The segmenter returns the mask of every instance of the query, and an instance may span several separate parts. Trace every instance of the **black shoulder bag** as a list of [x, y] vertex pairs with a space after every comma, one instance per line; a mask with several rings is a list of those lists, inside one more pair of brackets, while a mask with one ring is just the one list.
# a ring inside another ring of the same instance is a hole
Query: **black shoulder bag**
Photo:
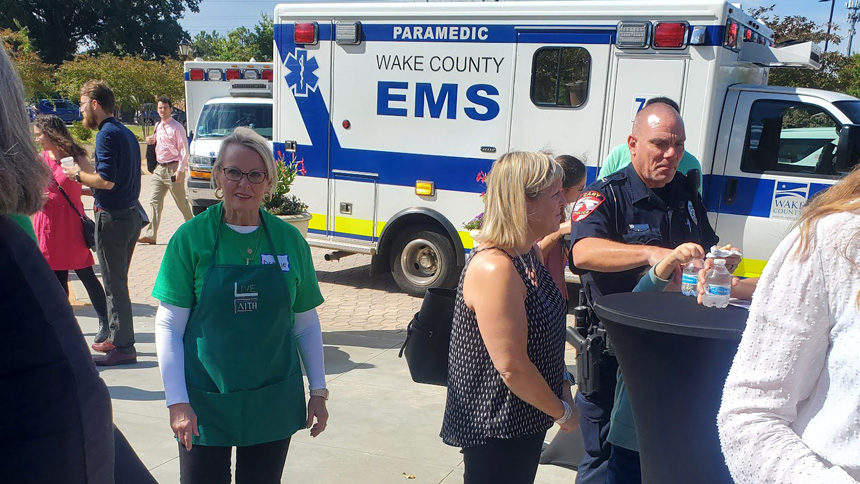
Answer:
[[454, 289], [433, 288], [427, 290], [420, 310], [413, 318], [407, 328], [407, 335], [399, 354], [401, 358], [405, 352], [407, 362], [412, 379], [416, 382], [436, 385], [447, 386], [449, 346], [453, 320], [455, 299], [458, 292]]
[[95, 224], [93, 220], [89, 219], [86, 215], [79, 212], [73, 203], [60, 185], [55, 179], [56, 186], [72, 208], [79, 217], [81, 221], [84, 240], [89, 249], [95, 249], [95, 238], [94, 234], [95, 230]]
[[[152, 144], [147, 144], [146, 152], [145, 156], [147, 164], [147, 168], [150, 173], [154, 173], [154, 171], [157, 166], [157, 162], [155, 149], [157, 142]], [[154, 137], [158, 126], [160, 125], [160, 122], [155, 125], [153, 132]]]

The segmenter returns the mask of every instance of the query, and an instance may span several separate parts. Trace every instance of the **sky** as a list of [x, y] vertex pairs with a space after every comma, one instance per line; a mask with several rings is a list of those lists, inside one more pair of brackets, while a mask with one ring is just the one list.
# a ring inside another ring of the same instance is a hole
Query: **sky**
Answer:
[[[282, 2], [267, 0], [201, 0], [199, 13], [186, 12], [185, 18], [180, 20], [180, 24], [192, 37], [201, 31], [210, 32], [214, 30], [222, 34], [241, 26], [251, 27], [259, 21], [263, 12], [272, 15], [275, 5]], [[832, 23], [839, 26], [838, 32], [845, 39], [836, 47], [844, 53], [847, 48], [847, 36], [848, 32], [846, 0], [826, 0], [822, 2], [815, 0], [765, 0], [741, 4], [745, 10], [752, 7], [775, 4], [775, 13], [780, 16], [795, 15], [802, 15], [821, 24], [827, 23], [832, 1], [835, 5]], [[854, 45], [860, 47], [860, 39], [855, 39]], [[312, 3], [320, 0], [302, 0]], [[856, 50], [852, 45], [852, 50]]]

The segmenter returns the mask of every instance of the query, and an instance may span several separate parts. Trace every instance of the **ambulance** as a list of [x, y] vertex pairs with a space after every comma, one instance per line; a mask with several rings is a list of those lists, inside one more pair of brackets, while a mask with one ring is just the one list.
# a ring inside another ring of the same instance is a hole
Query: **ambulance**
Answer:
[[209, 206], [217, 202], [211, 183], [211, 170], [220, 147], [221, 140], [237, 126], [249, 127], [272, 142], [272, 85], [273, 63], [206, 61], [197, 60], [184, 62], [185, 95], [189, 143], [189, 173], [186, 184], [188, 198], [194, 215], [201, 213]]
[[767, 86], [769, 68], [791, 67], [820, 68], [820, 48], [810, 43], [774, 46], [772, 29], [725, 1], [537, 1], [391, 3], [286, 3], [274, 8], [274, 28], [273, 143], [275, 154], [296, 163], [301, 173], [291, 191], [308, 204], [312, 213], [308, 243], [329, 250], [329, 261], [354, 253], [372, 254], [371, 273], [390, 272], [403, 291], [420, 296], [427, 288], [455, 285], [473, 241], [463, 224], [483, 211], [484, 178], [497, 156], [512, 150], [541, 150], [578, 156], [587, 162], [589, 180], [593, 180], [604, 157], [630, 134], [634, 115], [651, 96], [667, 96], [679, 102], [686, 127], [686, 147], [703, 165], [703, 198], [720, 241], [742, 247], [745, 257], [736, 275], [757, 276], [777, 244], [791, 228], [807, 200], [839, 179], [857, 162], [860, 101], [841, 93]]

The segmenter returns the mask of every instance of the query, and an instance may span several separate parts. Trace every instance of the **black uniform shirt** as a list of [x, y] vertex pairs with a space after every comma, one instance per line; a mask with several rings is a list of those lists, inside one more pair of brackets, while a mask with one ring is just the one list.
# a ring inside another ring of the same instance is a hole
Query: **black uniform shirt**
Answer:
[[[578, 240], [593, 237], [628, 244], [652, 245], [672, 249], [685, 242], [697, 242], [706, 249], [719, 241], [710, 224], [699, 193], [683, 174], [677, 173], [672, 181], [662, 191], [665, 201], [653, 191], [647, 187], [631, 165], [609, 176], [596, 181], [584, 190], [574, 207], [571, 231], [571, 244], [575, 245]], [[632, 291], [646, 266], [630, 270], [610, 273], [590, 271], [580, 276], [592, 302], [601, 295]]]

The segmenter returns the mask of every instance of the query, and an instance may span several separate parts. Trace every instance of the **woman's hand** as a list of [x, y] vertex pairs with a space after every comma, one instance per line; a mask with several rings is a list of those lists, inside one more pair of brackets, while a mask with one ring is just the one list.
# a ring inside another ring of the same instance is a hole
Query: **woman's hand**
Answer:
[[[306, 428], [310, 428], [310, 434], [312, 437], [316, 437], [324, 431], [326, 427], [328, 418], [329, 417], [326, 406], [326, 400], [320, 396], [311, 396], [307, 405], [307, 419]], [[316, 423], [314, 423], [314, 419], [316, 419]]]
[[[699, 304], [702, 304], [702, 299], [704, 294], [707, 289], [705, 279], [707, 272], [713, 268], [714, 264], [713, 259], [706, 259], [704, 265], [703, 269], [700, 270], [698, 274], [697, 285], [697, 300]], [[732, 277], [731, 286], [732, 289], [739, 284], [740, 279], [736, 277]]]
[[196, 415], [189, 403], [178, 403], [169, 406], [170, 424], [172, 430], [180, 443], [184, 445], [189, 452], [192, 447], [192, 435], [200, 436], [198, 429]]
[[655, 268], [655, 274], [660, 278], [666, 280], [674, 274], [676, 277], [680, 275], [683, 266], [694, 259], [702, 259], [705, 255], [704, 249], [699, 244], [691, 243], [684, 243], [675, 248], [671, 253], [658, 263]]
[[560, 425], [560, 429], [565, 432], [569, 432], [578, 428], [579, 428], [580, 414], [578, 407], [575, 405], [575, 401], [572, 394], [570, 383], [563, 383], [563, 391], [562, 400], [567, 402], [571, 409], [571, 414], [567, 421]]

